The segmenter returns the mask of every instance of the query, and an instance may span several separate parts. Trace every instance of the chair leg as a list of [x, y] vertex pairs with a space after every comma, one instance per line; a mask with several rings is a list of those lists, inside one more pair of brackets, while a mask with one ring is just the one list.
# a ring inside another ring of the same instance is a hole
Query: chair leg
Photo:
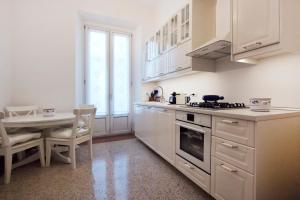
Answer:
[[50, 166], [51, 156], [52, 145], [51, 144], [49, 141], [46, 141], [46, 167], [49, 167]]
[[72, 169], [76, 169], [76, 155], [75, 148], [76, 146], [74, 142], [72, 142], [70, 146], [70, 149], [69, 154], [71, 159]]
[[44, 141], [42, 140], [40, 141], [39, 150], [39, 154], [40, 162], [42, 167], [45, 167], [45, 160], [44, 145]]
[[89, 147], [90, 159], [93, 160], [93, 155], [92, 142], [92, 138], [90, 138], [89, 143], [88, 141]]
[[10, 182], [11, 177], [12, 165], [12, 153], [10, 148], [7, 148], [5, 151], [5, 167], [4, 178], [4, 182], [5, 184], [9, 184]]
[[21, 151], [23, 152], [19, 152], [18, 151], [17, 156], [18, 161], [20, 161], [24, 159], [25, 157], [25, 151]]

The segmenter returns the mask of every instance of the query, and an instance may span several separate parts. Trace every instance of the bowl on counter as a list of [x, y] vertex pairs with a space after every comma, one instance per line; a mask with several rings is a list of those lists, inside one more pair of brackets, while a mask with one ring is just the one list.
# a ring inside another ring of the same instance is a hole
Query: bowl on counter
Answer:
[[271, 108], [271, 98], [252, 98], [251, 97], [249, 106], [251, 111], [260, 112], [269, 112]]
[[43, 108], [42, 112], [44, 117], [51, 117], [55, 115], [55, 108], [50, 107], [48, 108]]

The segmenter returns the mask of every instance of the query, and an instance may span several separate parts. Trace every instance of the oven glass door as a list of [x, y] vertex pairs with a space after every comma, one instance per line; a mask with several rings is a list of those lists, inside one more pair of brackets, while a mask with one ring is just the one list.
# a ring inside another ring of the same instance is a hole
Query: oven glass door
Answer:
[[210, 159], [211, 133], [211, 129], [192, 124], [180, 121], [176, 121], [176, 153], [180, 156], [202, 169], [210, 174]]
[[191, 155], [199, 160], [203, 161], [204, 159], [204, 133], [189, 129], [181, 126], [180, 129], [180, 149], [185, 152]]

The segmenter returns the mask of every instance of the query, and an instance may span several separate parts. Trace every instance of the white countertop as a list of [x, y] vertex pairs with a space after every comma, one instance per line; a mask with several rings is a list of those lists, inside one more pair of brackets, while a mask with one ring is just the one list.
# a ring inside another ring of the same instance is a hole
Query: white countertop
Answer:
[[157, 107], [182, 111], [192, 112], [217, 116], [221, 116], [225, 117], [234, 118], [252, 121], [259, 121], [277, 119], [291, 117], [300, 116], [300, 110], [295, 109], [279, 108], [274, 108], [269, 111], [271, 112], [256, 112], [252, 111], [248, 108], [240, 109], [227, 109], [215, 110], [211, 109], [195, 108], [187, 107], [184, 105], [171, 105], [167, 103], [151, 102], [138, 102], [134, 105], [139, 105]]

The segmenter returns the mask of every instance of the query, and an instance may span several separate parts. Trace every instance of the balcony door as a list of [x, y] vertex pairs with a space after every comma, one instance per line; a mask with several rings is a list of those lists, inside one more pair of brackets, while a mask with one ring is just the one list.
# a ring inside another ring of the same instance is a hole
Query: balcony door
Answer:
[[131, 60], [131, 34], [127, 33], [119, 32], [112, 30], [85, 26], [85, 77], [85, 103], [95, 105], [97, 108], [95, 127], [95, 135], [98, 136], [112, 134], [127, 133], [131, 131]]

